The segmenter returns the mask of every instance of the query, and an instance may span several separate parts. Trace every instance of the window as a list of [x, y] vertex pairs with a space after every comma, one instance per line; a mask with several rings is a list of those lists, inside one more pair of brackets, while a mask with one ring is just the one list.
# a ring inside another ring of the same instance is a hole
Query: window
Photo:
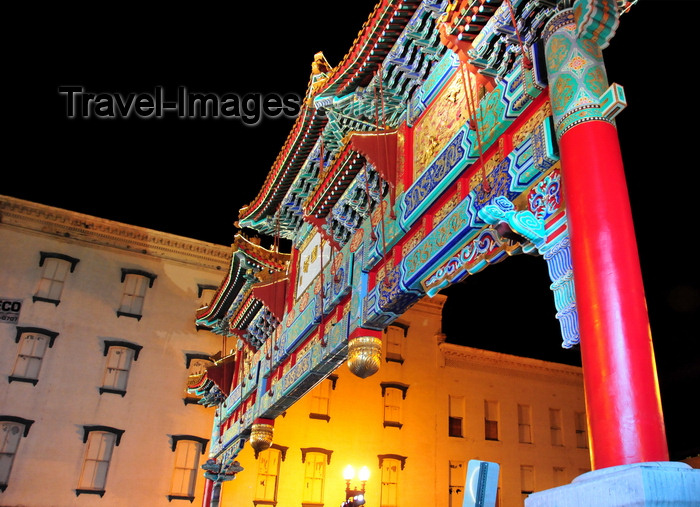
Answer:
[[255, 505], [274, 504], [277, 500], [278, 482], [280, 466], [280, 460], [282, 456], [282, 452], [277, 448], [271, 447], [259, 453], [258, 460], [258, 468], [254, 501]]
[[64, 284], [68, 273], [74, 271], [75, 267], [79, 260], [62, 254], [46, 252], [40, 252], [40, 261], [39, 265], [44, 268], [37, 292], [33, 298], [33, 302], [42, 301], [52, 303], [58, 306], [62, 293]]
[[132, 361], [136, 361], [142, 346], [126, 342], [116, 341], [105, 341], [104, 354], [107, 358], [100, 393], [112, 393], [125, 395], [128, 378], [131, 369]]
[[406, 397], [408, 386], [403, 384], [395, 383], [381, 383], [383, 402], [384, 400], [384, 427], [402, 427], [401, 417], [403, 401]]
[[449, 507], [462, 507], [464, 499], [464, 489], [466, 481], [466, 469], [464, 461], [449, 461]]
[[462, 418], [451, 416], [449, 416], [449, 437], [463, 437], [462, 428]]
[[499, 418], [498, 413], [499, 409], [498, 402], [485, 400], [484, 404], [485, 418], [485, 440], [498, 440], [498, 422]]
[[0, 492], [4, 492], [8, 486], [11, 471], [21, 438], [27, 436], [30, 428], [34, 421], [12, 416], [0, 416]]
[[531, 413], [530, 406], [518, 404], [518, 425], [519, 443], [532, 443]]
[[387, 327], [385, 332], [386, 340], [386, 362], [390, 361], [397, 362], [402, 364], [404, 361], [404, 354], [403, 350], [404, 346], [404, 342], [407, 334], [407, 326], [395, 324]]
[[318, 505], [323, 503], [324, 489], [326, 466], [330, 462], [330, 458], [332, 451], [316, 448], [306, 448], [302, 450], [302, 461], [305, 465], [302, 501], [302, 505]]
[[152, 287], [157, 276], [143, 271], [122, 269], [122, 273], [121, 280], [124, 285], [124, 289], [119, 311], [117, 313], [118, 316], [125, 316], [135, 318], [139, 320], [142, 317], [143, 305], [145, 297], [146, 289]]
[[9, 378], [9, 382], [16, 381], [27, 382], [36, 385], [43, 358], [47, 348], [52, 347], [55, 339], [58, 335], [57, 333], [37, 328], [17, 327], [17, 332], [15, 340], [18, 344], [18, 351], [14, 366]]
[[380, 507], [394, 507], [398, 505], [399, 472], [403, 467], [403, 461], [399, 459], [386, 457], [381, 460], [381, 480], [380, 503]]
[[337, 380], [337, 376], [332, 376], [325, 379], [320, 383], [311, 391], [310, 395], [311, 408], [309, 417], [315, 419], [330, 420], [329, 407], [331, 390], [335, 388], [335, 384]]
[[175, 461], [168, 500], [181, 499], [193, 501], [198, 471], [200, 455], [204, 454], [208, 440], [194, 436], [188, 435], [172, 435], [172, 449], [175, 453]]
[[549, 411], [550, 426], [551, 446], [563, 446], [562, 434], [561, 415], [561, 409], [554, 409], [550, 408]]
[[448, 435], [451, 437], [463, 437], [464, 403], [464, 397], [458, 396], [449, 396], [449, 405], [448, 428]]
[[521, 465], [520, 469], [521, 481], [521, 496], [523, 500], [528, 496], [534, 492], [534, 467], [530, 465]]
[[586, 449], [588, 448], [588, 437], [586, 416], [585, 412], [574, 412], [575, 421], [576, 443], [577, 448]]
[[553, 483], [554, 487], [561, 486], [567, 484], [566, 476], [564, 467], [553, 467]]
[[104, 495], [108, 471], [114, 447], [118, 446], [124, 431], [104, 426], [84, 426], [84, 434], [83, 441], [86, 445], [82, 468], [76, 495], [85, 494], [98, 494], [102, 497]]

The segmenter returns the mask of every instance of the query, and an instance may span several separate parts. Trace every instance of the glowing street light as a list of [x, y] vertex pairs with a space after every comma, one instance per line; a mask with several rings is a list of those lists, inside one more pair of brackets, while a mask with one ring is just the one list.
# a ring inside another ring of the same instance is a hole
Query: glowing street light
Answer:
[[343, 472], [343, 477], [347, 484], [349, 489], [350, 482], [354, 479], [355, 473], [354, 467], [350, 464], [345, 467], [345, 468]]
[[365, 494], [366, 483], [369, 479], [370, 473], [368, 466], [362, 466], [358, 474], [358, 478], [361, 484], [361, 489], [354, 489], [351, 487], [351, 483], [355, 477], [355, 468], [351, 465], [347, 465], [343, 472], [343, 477], [346, 482], [346, 500], [341, 505], [341, 507], [353, 507], [360, 506], [365, 504], [364, 494]]

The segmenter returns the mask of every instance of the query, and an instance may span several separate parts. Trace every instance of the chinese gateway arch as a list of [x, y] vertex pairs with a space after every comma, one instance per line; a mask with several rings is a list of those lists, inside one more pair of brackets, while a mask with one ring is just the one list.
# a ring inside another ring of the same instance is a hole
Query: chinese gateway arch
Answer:
[[[206, 506], [217, 502], [217, 486], [240, 471], [234, 458], [246, 444], [262, 450], [271, 444], [275, 419], [346, 360], [353, 373], [365, 378], [377, 369], [382, 330], [415, 303], [510, 256], [525, 253], [542, 256], [547, 264], [564, 347], [581, 346], [593, 470], [567, 486], [530, 495], [526, 505], [654, 505], [677, 499], [689, 506], [698, 495], [698, 474], [683, 464], [669, 462], [650, 331], [627, 190], [614, 117], [626, 107], [623, 87], [608, 83], [601, 51], [611, 43], [630, 2], [610, 0], [473, 0], [439, 1], [381, 0], [369, 16], [343, 60], [332, 67], [321, 52], [314, 56], [306, 97], [300, 113], [255, 199], [240, 210], [238, 225], [272, 238], [292, 240], [289, 254], [237, 235], [230, 270], [210, 305], [197, 314], [197, 324], [232, 340], [234, 354], [220, 358], [204, 375], [191, 379], [189, 389], [202, 397], [202, 404], [218, 407], [207, 470]], [[619, 488], [642, 496], [619, 495]]]

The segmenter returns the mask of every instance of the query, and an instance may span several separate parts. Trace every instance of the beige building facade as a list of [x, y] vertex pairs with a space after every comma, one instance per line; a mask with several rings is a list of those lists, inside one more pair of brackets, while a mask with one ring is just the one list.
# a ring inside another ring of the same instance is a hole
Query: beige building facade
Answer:
[[[221, 505], [336, 506], [344, 501], [347, 485], [342, 475], [349, 464], [357, 472], [364, 466], [370, 471], [365, 490], [366, 505], [386, 507], [417, 506], [463, 506], [465, 476], [470, 459], [497, 462], [500, 466], [498, 500], [499, 507], [521, 506], [528, 493], [570, 483], [573, 478], [590, 469], [581, 368], [444, 343], [441, 326], [443, 295], [423, 299], [389, 327], [384, 334], [381, 369], [364, 380], [352, 374], [345, 363], [275, 421], [272, 446], [257, 455], [248, 443], [236, 458], [244, 469], [234, 480], [223, 483]], [[351, 489], [362, 489], [358, 478], [350, 482]]]
[[201, 465], [207, 458], [213, 412], [186, 393], [187, 378], [210, 364], [209, 356], [220, 349], [220, 337], [195, 327], [194, 313], [212, 295], [230, 261], [231, 247], [211, 244], [6, 197], [0, 195], [0, 377], [0, 493], [0, 506], [71, 506], [75, 505], [142, 506], [201, 504], [204, 481]]

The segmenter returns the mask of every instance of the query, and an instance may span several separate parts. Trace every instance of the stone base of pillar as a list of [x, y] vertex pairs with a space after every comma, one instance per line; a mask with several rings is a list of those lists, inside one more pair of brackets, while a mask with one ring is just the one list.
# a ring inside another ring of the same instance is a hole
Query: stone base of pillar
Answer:
[[525, 501], [525, 507], [595, 507], [662, 506], [687, 507], [700, 505], [700, 469], [695, 469], [682, 462], [649, 462], [605, 468], [586, 473], [576, 478], [571, 484], [531, 494]]

